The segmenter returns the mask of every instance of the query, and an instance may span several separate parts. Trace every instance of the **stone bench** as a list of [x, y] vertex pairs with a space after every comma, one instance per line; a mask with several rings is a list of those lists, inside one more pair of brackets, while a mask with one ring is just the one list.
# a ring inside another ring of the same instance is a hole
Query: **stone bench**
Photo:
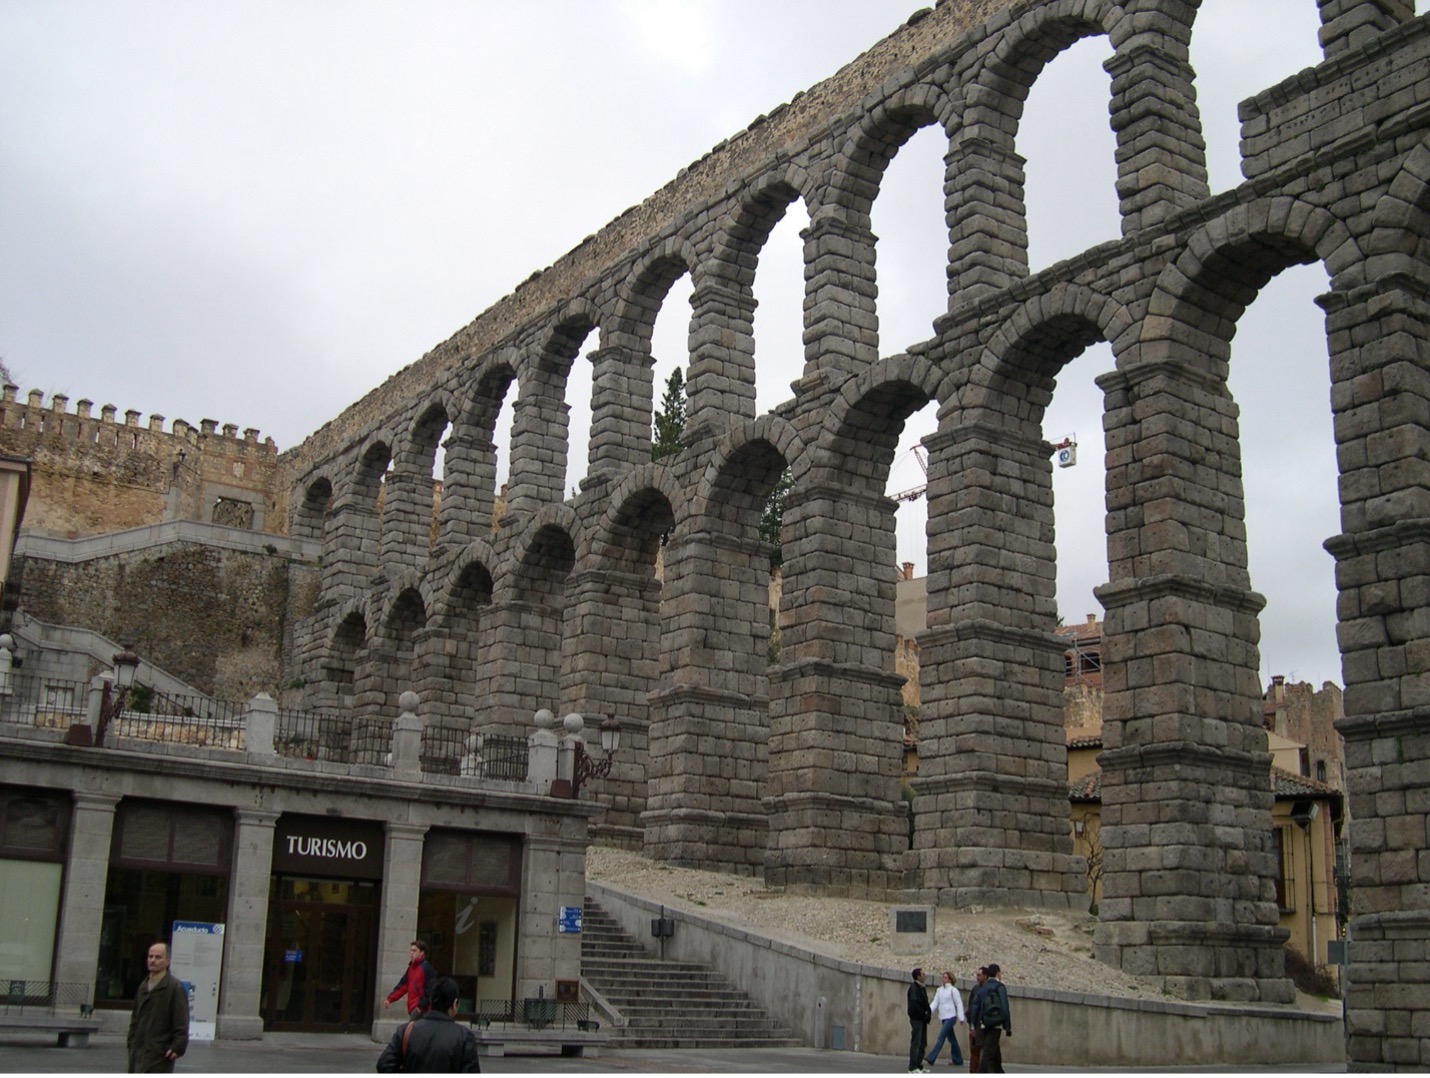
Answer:
[[57, 1038], [57, 1046], [62, 1047], [82, 1048], [87, 1046], [90, 1034], [97, 1032], [100, 1027], [100, 1019], [92, 1016], [79, 1014], [69, 1015], [42, 1013], [0, 1014], [0, 1035], [19, 1033], [54, 1034]]

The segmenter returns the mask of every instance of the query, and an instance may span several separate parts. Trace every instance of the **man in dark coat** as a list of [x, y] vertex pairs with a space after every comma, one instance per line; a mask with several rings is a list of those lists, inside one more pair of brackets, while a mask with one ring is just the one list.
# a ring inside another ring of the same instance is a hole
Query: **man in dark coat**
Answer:
[[183, 985], [169, 973], [170, 955], [168, 944], [158, 941], [149, 947], [146, 960], [148, 975], [138, 988], [127, 1036], [128, 1072], [173, 1072], [175, 1060], [184, 1054], [188, 1043], [189, 1016], [187, 996]]
[[914, 968], [911, 974], [912, 982], [907, 991], [907, 1010], [911, 1028], [909, 1067], [911, 1073], [930, 1070], [925, 1061], [925, 1054], [927, 1047], [927, 1033], [932, 1014], [931, 1006], [924, 983], [924, 974], [921, 968]]
[[479, 1072], [478, 1046], [471, 1030], [454, 1022], [458, 1007], [459, 987], [452, 978], [442, 978], [437, 981], [431, 995], [431, 1008], [397, 1030], [379, 1057], [376, 1070], [385, 1073], [408, 1072]]

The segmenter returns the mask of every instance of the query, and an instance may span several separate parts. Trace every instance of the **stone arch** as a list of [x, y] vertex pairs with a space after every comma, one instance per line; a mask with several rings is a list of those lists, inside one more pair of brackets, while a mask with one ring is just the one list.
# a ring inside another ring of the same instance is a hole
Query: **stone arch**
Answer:
[[502, 348], [484, 356], [466, 379], [466, 392], [459, 397], [460, 409], [454, 416], [447, 444], [446, 472], [438, 525], [439, 547], [448, 550], [460, 549], [473, 540], [491, 534], [497, 494], [497, 462], [496, 429], [500, 411], [518, 371], [517, 355], [512, 348]]
[[511, 572], [502, 582], [502, 594], [516, 601], [529, 601], [534, 597], [555, 595], [564, 584], [564, 579], [574, 568], [577, 558], [578, 537], [582, 531], [580, 518], [568, 504], [546, 506], [530, 523], [525, 530], [522, 542], [514, 549], [510, 560]]
[[549, 504], [560, 502], [573, 453], [589, 449], [570, 445], [570, 417], [572, 406], [568, 400], [570, 375], [584, 342], [601, 326], [601, 314], [595, 304], [582, 297], [562, 303], [541, 333], [539, 345], [523, 357], [512, 430], [511, 464], [507, 511], [514, 516], [529, 516]]
[[406, 430], [402, 442], [397, 448], [398, 453], [418, 457], [425, 456], [430, 469], [437, 445], [437, 437], [450, 421], [457, 408], [455, 399], [451, 391], [438, 387], [425, 405], [420, 408]]
[[435, 543], [438, 508], [434, 471], [438, 444], [443, 432], [450, 426], [453, 407], [451, 393], [439, 387], [415, 412], [415, 416], [403, 432], [393, 455], [391, 476], [385, 492], [380, 561], [385, 566], [401, 565], [426, 556]]
[[[610, 494], [605, 511], [598, 525], [578, 540], [577, 561], [583, 565], [591, 563], [632, 567], [638, 564], [653, 565], [661, 537], [688, 517], [688, 494], [671, 470], [657, 463], [648, 463], [629, 472]], [[635, 543], [627, 544], [625, 539], [634, 539]]]
[[870, 212], [878, 194], [883, 173], [903, 145], [918, 131], [927, 126], [938, 125], [950, 139], [960, 126], [957, 98], [935, 83], [925, 81], [901, 89], [890, 95], [865, 113], [843, 144], [817, 206], [811, 213], [812, 221], [835, 214], [848, 227], [867, 230], [871, 227]]
[[983, 349], [956, 399], [958, 413], [999, 412], [1023, 426], [1026, 436], [1038, 439], [1043, 411], [1052, 398], [1054, 381], [1061, 370], [1093, 343], [1104, 340], [1113, 346], [1114, 353], [1131, 348], [1140, 325], [1123, 304], [1110, 296], [1078, 283], [1059, 283], [1015, 307]]
[[[470, 654], [471, 677], [457, 691], [471, 694], [471, 712], [479, 716], [478, 724], [516, 734], [529, 733], [531, 715], [542, 706], [558, 711], [562, 706], [562, 640], [570, 628], [565, 619], [575, 560], [571, 532], [578, 527], [574, 511], [567, 505], [544, 506], [522, 529], [513, 546], [507, 550], [491, 583], [489, 602], [481, 608], [481, 624], [466, 627], [464, 640], [456, 645], [464, 655]], [[454, 637], [459, 628], [453, 618]]]
[[798, 166], [786, 165], [764, 174], [743, 193], [715, 232], [713, 256], [700, 264], [692, 298], [694, 335], [687, 384], [687, 428], [692, 436], [755, 417], [758, 346], [754, 333], [754, 316], [757, 305], [754, 286], [760, 255], [773, 230], [795, 201], [803, 198], [808, 208], [811, 176]]
[[[811, 206], [805, 249], [806, 278], [805, 323], [806, 376], [827, 370], [831, 377], [878, 360], [880, 347], [878, 329], [876, 255], [877, 238], [871, 229], [871, 211], [887, 166], [899, 150], [920, 128], [937, 124], [947, 136], [956, 125], [953, 100], [938, 85], [921, 82], [894, 93], [873, 108], [850, 135], [837, 156], [818, 205]], [[948, 172], [943, 179], [947, 192]]]
[[[602, 340], [594, 365], [589, 482], [649, 460], [654, 402], [654, 359], [650, 350], [654, 323], [673, 283], [686, 273], [696, 274], [698, 262], [693, 246], [680, 236], [667, 236], [645, 251], [617, 287], [612, 317], [602, 327]], [[682, 371], [689, 366], [689, 335], [680, 362]]]
[[575, 568], [566, 594], [563, 618], [567, 629], [562, 645], [562, 705], [588, 716], [615, 714], [623, 724], [622, 749], [611, 775], [592, 793], [608, 810], [596, 829], [610, 841], [626, 844], [640, 843], [640, 817], [646, 806], [646, 769], [652, 693], [656, 689], [662, 629], [662, 586], [656, 570], [663, 540], [675, 534], [677, 521], [686, 515], [684, 494], [667, 468], [649, 463], [632, 471], [610, 494], [606, 510], [589, 535], [578, 538]]
[[[1179, 948], [1181, 936], [1203, 923], [1232, 926], [1210, 955], [1217, 969], [1241, 969], [1262, 1001], [1286, 1002], [1295, 994], [1284, 974], [1275, 898], [1276, 855], [1272, 843], [1269, 761], [1258, 671], [1259, 614], [1266, 600], [1252, 589], [1246, 546], [1237, 409], [1227, 388], [1231, 341], [1242, 313], [1270, 278], [1290, 265], [1320, 260], [1332, 277], [1333, 294], [1356, 288], [1363, 280], [1365, 262], [1348, 229], [1330, 213], [1287, 195], [1233, 206], [1189, 236], [1182, 254], [1162, 270], [1150, 298], [1138, 342], [1099, 383], [1107, 394], [1109, 584], [1095, 591], [1104, 607], [1105, 699], [1103, 773], [1103, 918], [1095, 938], [1095, 954], [1111, 963], [1149, 961], [1179, 995], [1205, 989], [1206, 957], [1192, 964]], [[1142, 875], [1128, 867], [1154, 857], [1166, 865], [1190, 855], [1197, 857], [1203, 882], [1188, 890], [1178, 920], [1132, 920], [1132, 909], [1145, 895]], [[1170, 845], [1140, 829], [1132, 805], [1153, 806], [1161, 818], [1185, 820], [1188, 829]], [[1154, 662], [1163, 670], [1153, 690], [1125, 672], [1137, 662]], [[1160, 743], [1174, 738], [1184, 744], [1174, 766], [1158, 757]], [[1217, 812], [1206, 807], [1204, 793], [1210, 783], [1220, 784]]]
[[378, 433], [370, 436], [365, 440], [357, 454], [354, 466], [349, 478], [354, 500], [367, 507], [379, 508], [383, 492], [384, 478], [392, 459], [392, 438], [387, 433]]
[[296, 538], [319, 540], [323, 539], [334, 496], [334, 486], [330, 475], [324, 470], [307, 477], [299, 490], [295, 491], [295, 509], [292, 515], [291, 532]]
[[1395, 274], [1401, 274], [1423, 283], [1430, 279], [1430, 138], [1411, 149], [1375, 207], [1370, 234], [1365, 242], [1367, 257], [1367, 278], [1373, 281]]
[[904, 420], [937, 396], [944, 380], [942, 371], [926, 357], [900, 353], [880, 361], [846, 382], [830, 406], [810, 455], [812, 479], [817, 482], [837, 481], [854, 484], [862, 495], [881, 498]]
[[931, 399], [942, 378], [928, 357], [901, 355], [888, 358], [846, 382], [831, 403], [805, 466], [796, 463], [794, 487], [787, 493], [782, 531], [784, 600], [780, 613], [781, 650], [770, 676], [770, 729], [768, 741], [769, 839], [765, 856], [765, 879], [774, 886], [817, 887], [827, 883], [825, 865], [845, 859], [866, 866], [871, 888], [900, 887], [908, 839], [907, 819], [898, 797], [903, 764], [903, 677], [894, 672], [896, 570], [893, 564], [895, 502], [883, 493], [905, 419]]
[[[921, 701], [914, 850], [923, 880], [946, 905], [988, 901], [1005, 888], [1027, 905], [1066, 908], [1082, 898], [1083, 862], [1072, 854], [1062, 710], [1063, 661], [1056, 637], [1056, 561], [1051, 463], [1041, 424], [1059, 370], [1095, 340], [1125, 338], [1135, 324], [1123, 306], [1087, 286], [1059, 284], [1012, 307], [973, 363], [944, 382], [938, 432], [929, 437], [927, 623], [918, 636]], [[1021, 838], [990, 828], [973, 829], [962, 849], [952, 850], [938, 836], [975, 811], [1020, 813]]]
[[611, 321], [610, 344], [619, 343], [648, 354], [654, 323], [670, 287], [685, 273], [697, 274], [699, 262], [694, 249], [683, 237], [671, 236], [658, 242], [640, 258], [635, 266], [618, 288], [616, 307]]
[[[474, 602], [481, 603], [483, 594], [487, 603], [491, 602], [494, 586], [490, 566], [497, 563], [490, 541], [479, 539], [470, 543], [452, 559], [452, 563], [434, 587], [430, 606], [432, 622], [446, 626], [455, 618], [470, 610]], [[478, 579], [485, 574], [485, 585]], [[480, 571], [474, 576], [473, 569]]]
[[[752, 874], [763, 864], [764, 811], [760, 799], [767, 771], [770, 563], [760, 532], [765, 507], [800, 440], [789, 421], [769, 415], [722, 437], [691, 498], [689, 517], [664, 547], [665, 588], [662, 598], [672, 611], [717, 610], [715, 618], [669, 617], [659, 640], [659, 680], [654, 692], [646, 776], [648, 799], [641, 821], [646, 848], [680, 863], [721, 866]], [[707, 766], [710, 758], [723, 761], [718, 769]]]
[[805, 447], [795, 427], [786, 419], [773, 414], [763, 416], [728, 433], [719, 441], [711, 455], [711, 461], [702, 474], [691, 502], [691, 516], [717, 520], [719, 513], [719, 491], [729, 486], [728, 473], [731, 461], [747, 451], [748, 446], [764, 443], [781, 458], [785, 467], [793, 468], [797, 462], [804, 461], [807, 468]]
[[1083, 37], [1112, 34], [1122, 9], [1106, 0], [1064, 0], [1028, 9], [1000, 31], [963, 91], [962, 126], [950, 147], [946, 193], [951, 256], [948, 268], [950, 308], [971, 297], [1009, 285], [1028, 275], [1026, 205], [1022, 195], [1025, 179], [1024, 158], [1016, 152], [1016, 140], [1025, 100], [1039, 74], [1056, 56]]
[[401, 575], [384, 595], [378, 599], [377, 620], [382, 635], [390, 644], [410, 646], [413, 633], [427, 625], [432, 604], [425, 593], [431, 585], [429, 580], [416, 570], [409, 570]]
[[1267, 281], [1288, 266], [1320, 260], [1329, 273], [1334, 291], [1344, 291], [1363, 283], [1365, 260], [1351, 232], [1331, 213], [1290, 196], [1279, 196], [1235, 206], [1191, 235], [1181, 255], [1162, 270], [1150, 298], [1138, 345], [1127, 354], [1130, 363], [1177, 358], [1202, 368], [1209, 359], [1212, 375], [1224, 381], [1237, 320]]
[[[329, 631], [325, 648], [330, 655], [341, 637], [351, 643], [355, 642], [360, 646], [365, 646], [368, 637], [367, 628], [370, 618], [368, 603], [365, 599], [352, 599], [337, 611], [332, 621], [332, 627]], [[360, 635], [354, 635], [353, 630], [356, 626], [362, 629]]]

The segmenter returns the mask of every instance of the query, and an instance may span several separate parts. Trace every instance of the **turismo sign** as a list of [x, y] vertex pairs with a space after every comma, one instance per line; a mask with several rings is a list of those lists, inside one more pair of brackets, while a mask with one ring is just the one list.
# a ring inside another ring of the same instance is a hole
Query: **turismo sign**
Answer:
[[380, 879], [383, 859], [383, 831], [381, 825], [370, 821], [357, 821], [328, 817], [285, 815], [277, 822], [274, 835], [273, 870], [278, 873], [311, 876], [328, 876], [358, 879]]

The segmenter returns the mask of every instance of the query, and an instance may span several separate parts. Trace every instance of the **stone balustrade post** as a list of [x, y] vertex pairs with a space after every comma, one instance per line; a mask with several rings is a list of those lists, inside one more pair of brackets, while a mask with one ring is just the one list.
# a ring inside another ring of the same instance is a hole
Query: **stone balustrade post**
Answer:
[[409, 691], [400, 694], [399, 703], [402, 711], [393, 724], [391, 769], [397, 773], [411, 775], [420, 774], [421, 768], [420, 760], [422, 721], [415, 712], [420, 702], [416, 693]]
[[555, 721], [553, 713], [547, 709], [540, 709], [532, 716], [536, 727], [529, 737], [528, 781], [542, 794], [549, 793], [551, 785], [558, 775], [558, 738], [551, 728]]
[[248, 702], [244, 713], [246, 729], [245, 738], [245, 750], [252, 755], [275, 755], [274, 739], [276, 730], [277, 706], [273, 698], [266, 693], [259, 693]]

